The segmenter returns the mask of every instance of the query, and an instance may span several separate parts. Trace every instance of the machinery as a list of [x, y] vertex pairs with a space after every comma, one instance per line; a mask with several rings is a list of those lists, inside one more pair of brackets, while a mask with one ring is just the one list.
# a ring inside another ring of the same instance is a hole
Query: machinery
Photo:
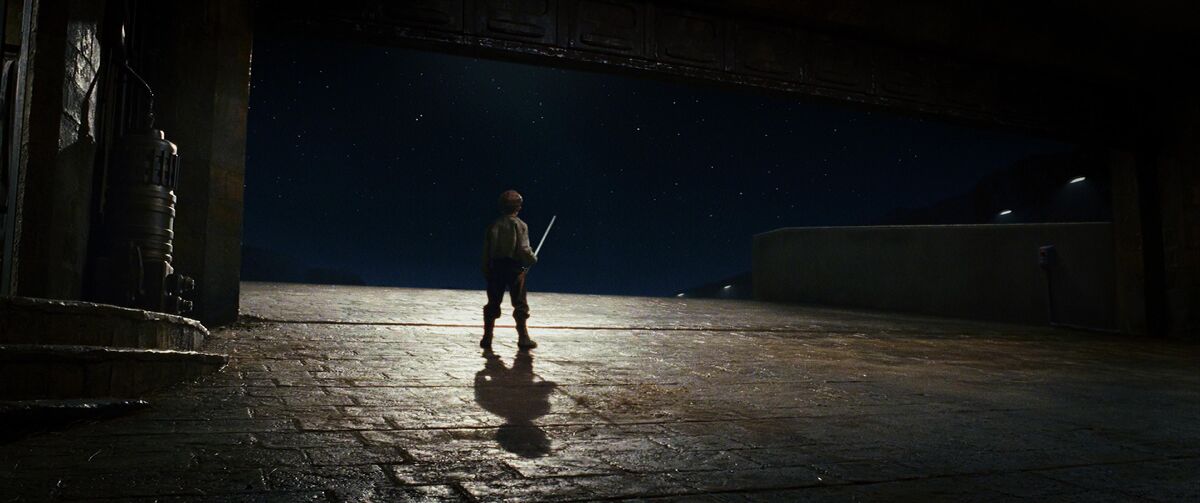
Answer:
[[132, 126], [113, 142], [106, 175], [102, 213], [101, 235], [98, 241], [100, 254], [95, 267], [95, 297], [101, 302], [173, 314], [190, 312], [194, 304], [182, 296], [195, 288], [194, 280], [175, 271], [172, 265], [175, 209], [180, 166], [177, 146], [166, 139], [164, 132], [154, 127], [154, 93], [150, 86], [129, 64], [125, 47], [125, 34], [123, 26], [119, 37], [126, 56], [119, 67], [144, 93], [146, 98], [143, 121]]
[[103, 278], [98, 284], [102, 301], [124, 306], [176, 314], [191, 311], [192, 302], [183, 298], [183, 294], [194, 288], [194, 280], [176, 272], [172, 266], [173, 226], [179, 170], [179, 158], [176, 145], [166, 139], [162, 130], [150, 129], [125, 134], [115, 144], [107, 183], [103, 245], [104, 253], [99, 270]]

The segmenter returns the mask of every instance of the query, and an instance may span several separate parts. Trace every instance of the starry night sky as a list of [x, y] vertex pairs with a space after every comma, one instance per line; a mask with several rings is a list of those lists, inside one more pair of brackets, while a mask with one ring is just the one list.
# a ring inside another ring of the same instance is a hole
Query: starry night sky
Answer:
[[515, 188], [527, 198], [523, 214], [535, 245], [553, 214], [559, 217], [529, 281], [533, 290], [609, 294], [665, 295], [749, 270], [752, 235], [784, 226], [868, 225], [895, 208], [922, 206], [967, 190], [983, 176], [1031, 155], [1065, 151], [1071, 147], [1051, 141], [836, 106], [811, 104], [758, 93], [463, 57], [406, 49], [268, 37], [255, 42], [249, 122], [244, 244], [289, 255], [305, 265], [345, 270], [375, 285], [482, 289], [479, 265], [483, 229], [496, 215], [496, 198], [504, 189]]

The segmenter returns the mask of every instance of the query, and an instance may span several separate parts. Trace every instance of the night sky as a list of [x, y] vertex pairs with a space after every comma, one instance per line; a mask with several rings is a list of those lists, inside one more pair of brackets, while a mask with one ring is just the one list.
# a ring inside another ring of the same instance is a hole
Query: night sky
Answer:
[[749, 270], [752, 235], [780, 227], [870, 224], [894, 208], [923, 206], [967, 190], [983, 176], [1031, 155], [1069, 150], [1069, 146], [1049, 141], [837, 106], [811, 104], [758, 93], [518, 64], [397, 48], [288, 39], [260, 39], [254, 49], [246, 182], [245, 245], [292, 256], [299, 264], [347, 271], [374, 285], [483, 289], [479, 266], [484, 227], [496, 216], [496, 197], [511, 187], [526, 196], [524, 218], [535, 245], [553, 214], [559, 217], [529, 281], [532, 290], [608, 294], [667, 295]]

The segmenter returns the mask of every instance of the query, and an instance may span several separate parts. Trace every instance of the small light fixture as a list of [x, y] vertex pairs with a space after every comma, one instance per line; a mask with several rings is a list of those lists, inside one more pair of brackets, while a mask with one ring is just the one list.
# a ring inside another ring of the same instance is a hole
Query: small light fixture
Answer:
[[684, 293], [679, 293], [675, 296], [678, 297], [684, 297]]
[[999, 215], [1002, 216], [1008, 215], [1012, 213], [1012, 210], [1006, 209], [999, 212]]
[[1073, 179], [1068, 183], [1072, 184], [1082, 182], [1086, 180], [1086, 176], [1080, 176]]
[[733, 285], [726, 285], [722, 288], [726, 290], [727, 290], [733, 287], [731, 286]]

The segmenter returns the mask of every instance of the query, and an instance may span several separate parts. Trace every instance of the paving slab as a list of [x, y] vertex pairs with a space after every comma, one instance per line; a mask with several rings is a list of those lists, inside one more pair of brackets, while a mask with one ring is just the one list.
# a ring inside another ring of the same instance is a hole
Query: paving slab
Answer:
[[214, 331], [205, 350], [231, 355], [223, 371], [150, 397], [152, 407], [130, 415], [0, 444], [0, 501], [88, 500], [235, 501], [897, 501], [1200, 501], [1200, 347], [1188, 343], [874, 312], [751, 302], [530, 293], [532, 331], [542, 346], [527, 353], [517, 351], [512, 327], [499, 328], [493, 353], [477, 348], [483, 292], [465, 291], [244, 283], [242, 323]]

